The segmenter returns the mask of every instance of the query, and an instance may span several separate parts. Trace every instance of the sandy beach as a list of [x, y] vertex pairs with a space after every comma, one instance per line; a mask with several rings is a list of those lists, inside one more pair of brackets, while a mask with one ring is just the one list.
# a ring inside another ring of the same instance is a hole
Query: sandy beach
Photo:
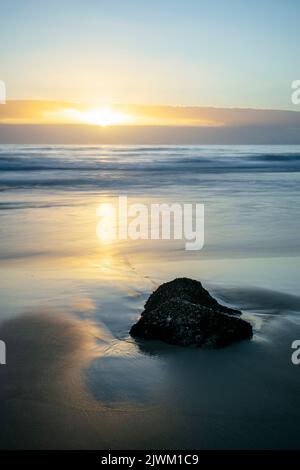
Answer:
[[[0, 366], [0, 448], [16, 449], [294, 449], [300, 446], [298, 428], [300, 416], [300, 366], [293, 365], [291, 343], [300, 337], [299, 256], [299, 148], [295, 147], [102, 147], [68, 147], [2, 146], [0, 150], [1, 220], [1, 270], [0, 338], [7, 343], [7, 366]], [[220, 302], [241, 310], [254, 329], [253, 339], [218, 350], [177, 347], [154, 341], [136, 340], [127, 334], [141, 312], [148, 296], [158, 285], [180, 275], [200, 280]], [[112, 198], [125, 193], [134, 201], [155, 200], [171, 201], [178, 200], [204, 202], [206, 210], [205, 247], [196, 254], [185, 251], [180, 241], [142, 241], [101, 244], [96, 234], [96, 209], [103, 197]], [[273, 160], [281, 154], [290, 156], [274, 165]], [[14, 167], [8, 168], [13, 157]]]

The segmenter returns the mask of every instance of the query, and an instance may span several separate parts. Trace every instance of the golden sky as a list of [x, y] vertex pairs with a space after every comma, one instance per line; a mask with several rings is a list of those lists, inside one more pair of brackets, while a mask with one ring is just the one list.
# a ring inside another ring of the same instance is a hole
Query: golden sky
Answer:
[[0, 105], [0, 124], [79, 124], [105, 127], [110, 126], [152, 126], [162, 125], [169, 126], [198, 126], [202, 127], [253, 126], [299, 125], [300, 113], [289, 111], [262, 110], [235, 108], [222, 108], [191, 106], [140, 105], [107, 103], [77, 103], [53, 101], [25, 100], [23, 101], [9, 101], [4, 105]]

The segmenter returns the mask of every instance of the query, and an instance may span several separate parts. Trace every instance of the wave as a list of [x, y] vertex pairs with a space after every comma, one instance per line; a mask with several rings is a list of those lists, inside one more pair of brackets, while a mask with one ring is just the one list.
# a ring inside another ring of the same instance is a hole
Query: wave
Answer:
[[204, 176], [250, 173], [300, 173], [300, 147], [258, 147], [214, 146], [210, 147], [188, 146], [184, 147], [168, 146], [100, 146], [0, 146], [0, 189], [39, 187], [92, 187], [92, 188], [133, 185], [146, 187], [164, 184], [196, 184], [200, 177], [202, 184]]

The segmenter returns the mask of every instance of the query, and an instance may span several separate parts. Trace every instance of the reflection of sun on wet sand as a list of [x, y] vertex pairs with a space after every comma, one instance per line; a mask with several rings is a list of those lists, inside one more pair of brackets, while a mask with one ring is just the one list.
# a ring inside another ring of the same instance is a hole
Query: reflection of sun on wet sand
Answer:
[[107, 402], [95, 399], [93, 392], [88, 390], [85, 378], [85, 372], [92, 360], [106, 355], [112, 358], [133, 356], [136, 349], [133, 343], [117, 340], [104, 327], [103, 329], [87, 320], [81, 320], [59, 312], [41, 311], [23, 315], [3, 322], [0, 327], [0, 333], [9, 345], [9, 361], [7, 367], [0, 369], [1, 386], [0, 395], [0, 417], [6, 424], [0, 431], [1, 448], [24, 448], [28, 449], [45, 448], [105, 448], [112, 447], [114, 442], [134, 442], [140, 432], [138, 425], [135, 430], [130, 430], [143, 408], [126, 401], [110, 406]]
[[[46, 401], [65, 403], [69, 406], [76, 406], [77, 401], [81, 401], [86, 397], [82, 384], [81, 369], [95, 356], [101, 354], [101, 349], [106, 343], [107, 334], [101, 331], [88, 321], [81, 321], [68, 315], [49, 312], [36, 312], [35, 314], [25, 315], [3, 322], [0, 329], [1, 334], [9, 346], [9, 362], [7, 367], [1, 370], [2, 380], [1, 401], [13, 396], [19, 400]], [[100, 335], [101, 342], [95, 342]]]
[[[49, 430], [57, 421], [57, 415], [62, 417], [78, 410], [88, 410], [98, 408], [97, 403], [89, 397], [84, 385], [82, 374], [83, 367], [87, 366], [88, 362], [101, 353], [102, 348], [107, 345], [109, 334], [94, 326], [91, 322], [78, 320], [68, 315], [50, 312], [36, 312], [35, 314], [25, 315], [3, 322], [0, 328], [1, 334], [9, 346], [9, 358], [7, 366], [1, 369], [0, 414], [6, 416], [8, 431], [1, 438], [2, 443], [8, 441], [8, 446], [26, 447], [26, 442], [32, 447], [47, 443], [46, 434], [50, 440], [55, 438]], [[63, 429], [57, 430], [57, 436], [64, 433]], [[17, 435], [13, 439], [13, 431]], [[65, 424], [68, 428], [68, 420]]]

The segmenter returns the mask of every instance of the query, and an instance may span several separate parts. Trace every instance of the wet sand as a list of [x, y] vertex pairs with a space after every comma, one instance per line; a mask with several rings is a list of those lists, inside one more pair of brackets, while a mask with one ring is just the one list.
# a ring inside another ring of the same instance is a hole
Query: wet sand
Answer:
[[[300, 148], [263, 146], [251, 147], [70, 147], [0, 146], [1, 233], [0, 238], [0, 338], [7, 342], [7, 364], [0, 367], [0, 448], [5, 449], [184, 449], [225, 449], [300, 448], [298, 427], [300, 416], [300, 367], [291, 364], [292, 342], [300, 337], [300, 300], [299, 295], [300, 261], [299, 228]], [[135, 341], [127, 334], [136, 320], [148, 295], [161, 283], [182, 276], [198, 279], [219, 300], [243, 311], [243, 316], [253, 324], [254, 339], [219, 350], [186, 349], [155, 342]], [[127, 241], [102, 245], [96, 235], [97, 222], [96, 209], [102, 198], [115, 197], [126, 193], [133, 202], [205, 202], [205, 247], [197, 253], [185, 251], [183, 241]]]
[[0, 336], [9, 344], [8, 365], [0, 369], [1, 384], [0, 403], [1, 428], [0, 433], [1, 448], [25, 449], [90, 448], [100, 449], [155, 448], [217, 449], [236, 448], [298, 448], [300, 444], [297, 430], [300, 417], [300, 383], [299, 370], [291, 362], [291, 344], [299, 327], [299, 319], [296, 313], [300, 300], [297, 296], [281, 295], [285, 306], [276, 316], [269, 313], [271, 299], [281, 294], [257, 289], [255, 298], [253, 289], [238, 290], [224, 287], [219, 290], [219, 297], [231, 304], [234, 298], [240, 301], [236, 306], [244, 308], [244, 316], [254, 324], [255, 334], [252, 341], [240, 343], [221, 350], [187, 349], [150, 341], [135, 341], [128, 337], [118, 338], [94, 322], [59, 312], [42, 311], [24, 315], [2, 322], [0, 329]]

